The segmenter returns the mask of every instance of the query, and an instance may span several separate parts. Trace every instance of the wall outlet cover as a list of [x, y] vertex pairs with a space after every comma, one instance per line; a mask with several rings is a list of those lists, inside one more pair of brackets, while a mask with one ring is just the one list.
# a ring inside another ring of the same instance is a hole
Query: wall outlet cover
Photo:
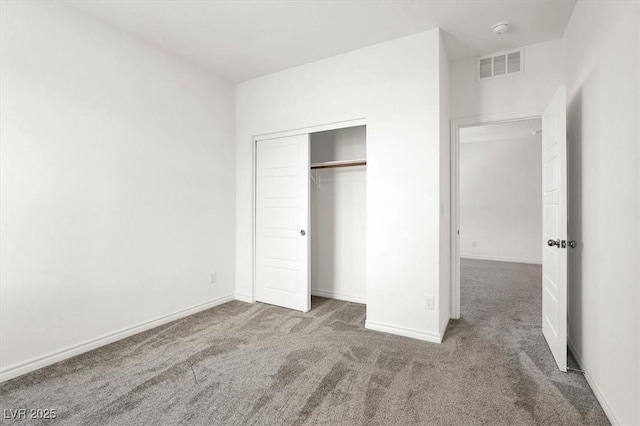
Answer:
[[434, 297], [431, 295], [427, 295], [425, 298], [425, 309], [428, 310], [434, 310]]
[[210, 284], [215, 284], [217, 281], [217, 272], [212, 272], [210, 276]]

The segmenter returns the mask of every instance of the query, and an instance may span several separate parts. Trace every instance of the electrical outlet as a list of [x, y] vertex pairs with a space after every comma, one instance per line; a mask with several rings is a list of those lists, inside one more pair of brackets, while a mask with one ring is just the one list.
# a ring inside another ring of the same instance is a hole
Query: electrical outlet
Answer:
[[471, 247], [477, 247], [477, 243], [476, 241], [472, 241], [471, 243]]
[[425, 309], [428, 310], [434, 310], [434, 297], [431, 295], [427, 295], [425, 298]]
[[212, 272], [210, 276], [210, 284], [215, 284], [217, 281], [217, 272]]

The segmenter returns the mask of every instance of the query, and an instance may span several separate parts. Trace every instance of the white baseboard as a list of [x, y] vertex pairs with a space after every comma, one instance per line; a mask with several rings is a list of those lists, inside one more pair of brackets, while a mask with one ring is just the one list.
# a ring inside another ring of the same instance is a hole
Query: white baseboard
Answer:
[[247, 303], [254, 303], [255, 301], [254, 297], [252, 296], [241, 294], [236, 293], [234, 297], [235, 297], [235, 300], [241, 301]]
[[448, 324], [450, 320], [450, 317], [446, 322], [441, 325], [440, 334], [441, 338], [441, 342], [443, 340], [445, 335]]
[[366, 304], [366, 298], [358, 296], [354, 296], [348, 295], [332, 292], [321, 290], [315, 289], [311, 289], [311, 295], [334, 299], [362, 304]]
[[432, 334], [417, 330], [380, 323], [367, 320], [365, 322], [365, 328], [368, 329], [393, 334], [416, 339], [434, 343], [442, 343], [442, 335]]
[[575, 348], [571, 340], [567, 339], [568, 348], [574, 357], [578, 364], [580, 368], [584, 371], [584, 375], [587, 382], [591, 388], [598, 401], [602, 407], [609, 420], [613, 426], [617, 426], [621, 424], [620, 423], [615, 416], [609, 405], [596, 384], [593, 380], [585, 366], [584, 363]]
[[12, 365], [0, 370], [0, 383], [64, 360], [125, 338], [156, 327], [188, 316], [196, 313], [228, 302], [234, 300], [234, 295], [227, 295], [210, 300], [173, 313], [156, 318], [127, 328], [92, 339], [86, 341], [21, 363]]
[[519, 263], [534, 264], [541, 265], [542, 263], [541, 259], [514, 258], [500, 257], [492, 256], [474, 255], [460, 254], [460, 258], [470, 259], [477, 260], [485, 260], [505, 262]]

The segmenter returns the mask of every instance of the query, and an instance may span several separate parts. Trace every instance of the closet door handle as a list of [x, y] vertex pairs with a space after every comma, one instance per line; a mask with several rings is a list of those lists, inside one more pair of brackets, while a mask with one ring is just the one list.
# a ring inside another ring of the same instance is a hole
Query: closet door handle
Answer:
[[305, 236], [306, 234], [305, 230], [301, 230], [300, 233], [302, 236]]

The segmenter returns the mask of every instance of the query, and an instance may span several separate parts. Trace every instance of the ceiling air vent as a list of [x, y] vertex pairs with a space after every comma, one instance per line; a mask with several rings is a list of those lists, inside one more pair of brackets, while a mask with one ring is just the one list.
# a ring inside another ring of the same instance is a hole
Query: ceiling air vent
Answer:
[[523, 49], [520, 49], [511, 51], [495, 53], [490, 55], [479, 57], [477, 61], [477, 76], [478, 80], [485, 80], [495, 77], [519, 74], [523, 72]]

